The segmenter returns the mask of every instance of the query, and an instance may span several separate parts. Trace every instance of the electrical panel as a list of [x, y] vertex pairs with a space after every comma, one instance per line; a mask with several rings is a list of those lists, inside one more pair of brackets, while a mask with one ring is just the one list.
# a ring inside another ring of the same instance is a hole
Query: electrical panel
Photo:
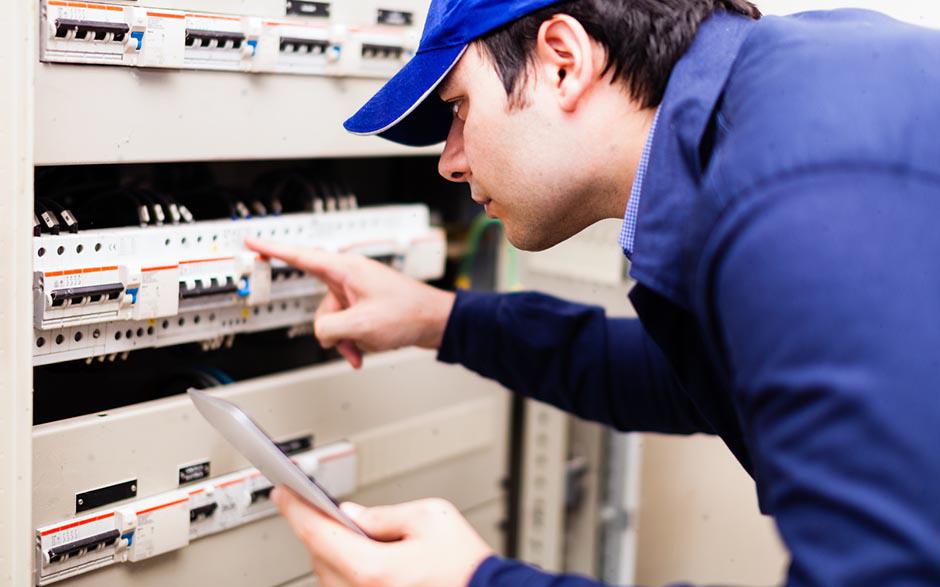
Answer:
[[301, 270], [259, 257], [244, 248], [243, 241], [248, 236], [336, 252], [354, 252], [377, 259], [418, 279], [432, 280], [443, 273], [446, 243], [442, 230], [430, 227], [429, 212], [424, 205], [396, 205], [293, 214], [236, 220], [207, 221], [185, 224], [81, 231], [75, 233], [43, 234], [34, 238], [34, 366], [77, 359], [111, 360], [132, 350], [201, 341], [210, 348], [230, 343], [236, 334], [294, 326], [308, 329], [325, 286]]
[[[35, 584], [90, 586], [196, 584], [200, 577], [224, 584], [278, 585], [310, 572], [308, 558], [269, 500], [271, 485], [199, 415], [185, 394], [163, 398], [35, 427], [33, 542]], [[368, 505], [444, 495], [460, 507], [498, 550], [502, 547], [497, 528], [504, 512], [502, 478], [505, 473], [506, 396], [498, 386], [434, 361], [433, 353], [411, 349], [371, 356], [357, 373], [338, 363], [313, 366], [213, 388], [212, 393], [238, 404], [258, 422], [296, 463], [335, 496]], [[227, 545], [253, 543], [230, 550]]]
[[363, 4], [355, 7], [305, 0], [287, 0], [286, 4], [264, 2], [251, 14], [239, 14], [237, 4], [234, 11], [208, 11], [132, 3], [42, 0], [41, 59], [47, 62], [131, 66], [140, 67], [304, 74], [333, 76], [390, 77], [415, 53], [418, 39], [417, 7]]
[[[253, 467], [203, 482], [191, 484], [176, 490], [124, 504], [114, 509], [99, 510], [92, 514], [47, 525], [36, 530], [36, 585], [48, 585], [74, 576], [117, 563], [142, 561], [186, 546], [192, 541], [275, 514], [277, 510], [269, 498], [273, 485]], [[293, 461], [308, 475], [316, 475], [317, 482], [334, 497], [349, 496], [356, 488], [356, 448], [348, 442], [340, 442], [292, 456]]]
[[311, 585], [314, 581], [307, 555], [269, 499], [272, 485], [200, 417], [182, 392], [194, 385], [236, 402], [278, 439], [293, 439], [283, 449], [335, 497], [374, 506], [435, 496], [450, 499], [497, 552], [509, 554], [506, 528], [515, 523], [507, 489], [510, 404], [503, 388], [415, 348], [371, 354], [355, 372], [311, 334], [325, 285], [296, 267], [258, 256], [243, 245], [247, 236], [333, 252], [360, 254], [411, 277], [449, 288], [461, 267], [464, 231], [478, 213], [461, 190], [438, 177], [433, 148], [408, 151], [380, 140], [346, 136], [341, 121], [413, 57], [427, 8], [426, 0], [98, 0], [35, 0], [30, 12], [13, 11], [29, 47], [31, 169], [32, 238], [17, 236], [17, 268], [29, 277], [30, 310], [16, 312], [18, 349], [29, 351], [32, 367], [16, 378], [15, 398], [29, 391], [31, 430], [18, 442], [26, 468], [23, 518], [12, 523], [0, 507], [0, 527], [15, 527], [20, 547], [16, 585], [95, 587], [223, 584], [240, 586]]

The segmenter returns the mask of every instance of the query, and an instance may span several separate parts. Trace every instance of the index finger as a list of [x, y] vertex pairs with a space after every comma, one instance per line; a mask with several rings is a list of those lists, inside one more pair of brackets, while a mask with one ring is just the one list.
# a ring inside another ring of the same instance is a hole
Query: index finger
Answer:
[[279, 259], [292, 266], [304, 270], [325, 281], [330, 282], [335, 285], [343, 282], [346, 275], [344, 267], [345, 263], [340, 255], [317, 249], [300, 247], [298, 246], [247, 237], [244, 242], [246, 247], [266, 257]]

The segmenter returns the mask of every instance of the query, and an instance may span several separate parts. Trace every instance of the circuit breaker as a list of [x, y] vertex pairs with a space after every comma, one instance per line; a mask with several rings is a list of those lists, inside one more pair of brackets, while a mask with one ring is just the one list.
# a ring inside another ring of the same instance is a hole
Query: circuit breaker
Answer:
[[299, 324], [311, 321], [324, 286], [300, 269], [263, 259], [245, 249], [242, 241], [248, 236], [336, 252], [356, 252], [384, 262], [420, 280], [435, 279], [443, 273], [446, 243], [442, 231], [430, 226], [428, 209], [422, 205], [381, 207], [290, 214], [238, 221], [224, 220], [145, 228], [121, 228], [44, 235], [34, 238], [34, 365], [78, 359], [107, 358], [136, 349], [208, 340], [221, 341], [232, 335]]
[[419, 33], [417, 7], [344, 7], [325, 2], [289, 0], [284, 4], [267, 2], [251, 13], [244, 13], [238, 3], [220, 12], [169, 8], [159, 3], [148, 7], [147, 3], [81, 2], [66, 0], [44, 0], [42, 4], [41, 58], [48, 62], [168, 68], [387, 78], [410, 59], [416, 49]]
[[[275, 509], [269, 498], [273, 486], [254, 467], [216, 478], [206, 482], [190, 484], [180, 489], [122, 505], [115, 509], [98, 510], [94, 513], [41, 527], [36, 530], [36, 585], [47, 585], [112, 564], [141, 561], [187, 546], [191, 541], [275, 514]], [[316, 475], [317, 482], [334, 497], [349, 496], [356, 488], [356, 449], [350, 443], [343, 442], [295, 455], [292, 460], [308, 475]]]

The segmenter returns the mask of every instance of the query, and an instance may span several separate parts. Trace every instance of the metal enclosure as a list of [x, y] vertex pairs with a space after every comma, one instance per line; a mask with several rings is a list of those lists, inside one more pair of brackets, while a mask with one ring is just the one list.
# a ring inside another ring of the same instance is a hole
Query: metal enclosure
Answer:
[[[385, 156], [434, 152], [434, 148], [409, 151], [378, 139], [364, 139], [346, 134], [339, 123], [380, 86], [383, 76], [329, 76], [82, 65], [41, 62], [42, 2], [12, 2], [1, 21], [0, 161], [2, 314], [0, 329], [0, 587], [24, 587], [37, 584], [35, 529], [74, 519], [76, 494], [132, 478], [139, 499], [178, 489], [177, 469], [188, 463], [210, 460], [212, 478], [243, 469], [248, 465], [203, 422], [184, 398], [177, 396], [36, 426], [32, 425], [31, 325], [33, 172], [36, 165]], [[494, 548], [504, 552], [510, 395], [504, 390], [460, 368], [436, 363], [433, 353], [407, 350], [369, 357], [361, 373], [337, 362], [250, 380], [227, 387], [220, 393], [245, 407], [276, 437], [312, 434], [317, 447], [344, 440], [357, 448], [357, 490], [349, 497], [366, 504], [390, 503], [437, 495], [454, 501]], [[64, 580], [62, 585], [313, 585], [308, 558], [281, 518], [270, 516], [189, 543], [184, 548], [141, 561], [113, 565]], [[146, 7], [259, 17], [285, 12], [284, 1], [196, 0], [189, 2], [153, 0]], [[381, 8], [424, 14], [423, 2], [370, 1], [335, 5], [337, 18], [363, 22]], [[136, 1], [106, 0], [102, 5], [135, 7]], [[65, 388], [55, 402], [71, 401]]]

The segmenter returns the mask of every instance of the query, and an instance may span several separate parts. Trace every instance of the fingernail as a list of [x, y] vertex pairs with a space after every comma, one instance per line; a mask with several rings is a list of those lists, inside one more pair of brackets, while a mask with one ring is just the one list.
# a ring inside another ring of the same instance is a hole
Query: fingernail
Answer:
[[277, 486], [270, 492], [270, 499], [274, 504], [279, 506], [281, 499], [282, 495], [281, 491]]
[[358, 504], [351, 502], [345, 502], [340, 505], [343, 512], [353, 520], [357, 519], [366, 508]]

